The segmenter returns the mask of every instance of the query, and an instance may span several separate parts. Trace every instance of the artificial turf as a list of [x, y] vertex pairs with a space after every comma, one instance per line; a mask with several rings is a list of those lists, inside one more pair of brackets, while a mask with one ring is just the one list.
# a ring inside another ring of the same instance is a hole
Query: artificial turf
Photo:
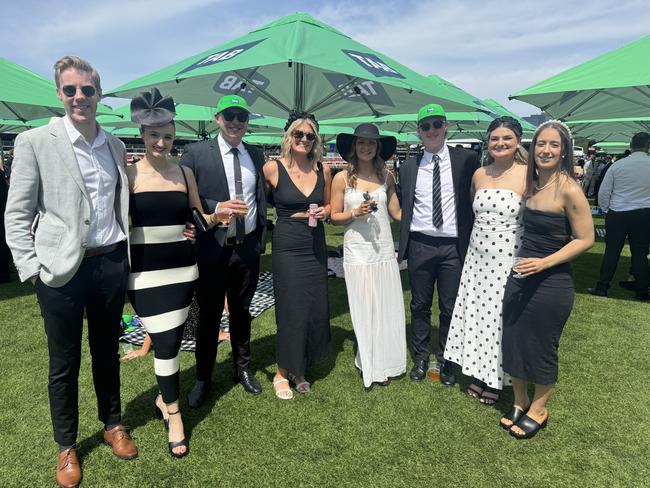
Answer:
[[[507, 387], [496, 406], [484, 406], [466, 396], [467, 378], [450, 388], [427, 380], [416, 384], [406, 377], [393, 381], [389, 387], [365, 392], [353, 363], [355, 345], [343, 279], [329, 279], [333, 349], [329, 360], [309, 372], [313, 393], [286, 401], [275, 399], [270, 382], [274, 371], [275, 325], [273, 308], [253, 322], [252, 367], [263, 384], [263, 395], [253, 397], [231, 382], [232, 370], [229, 344], [220, 347], [211, 396], [199, 410], [189, 410], [185, 399], [195, 377], [194, 354], [181, 353], [181, 406], [190, 443], [190, 456], [174, 461], [168, 453], [162, 422], [154, 417], [153, 402], [156, 392], [152, 354], [121, 365], [123, 420], [130, 427], [141, 453], [134, 461], [119, 461], [103, 443], [90, 372], [90, 358], [85, 338], [80, 379], [80, 415], [79, 448], [83, 470], [83, 486], [102, 487], [233, 486], [445, 486], [543, 487], [648, 486], [650, 477], [650, 383], [648, 379], [648, 346], [650, 342], [650, 305], [632, 300], [633, 293], [621, 289], [615, 284], [626, 277], [630, 257], [625, 250], [608, 299], [587, 295], [585, 289], [595, 283], [604, 246], [600, 238], [593, 249], [573, 264], [577, 292], [574, 310], [563, 334], [560, 350], [560, 379], [551, 402], [548, 427], [532, 440], [517, 441], [498, 426], [498, 418], [511, 407], [512, 393]], [[52, 438], [47, 395], [47, 349], [40, 313], [30, 284], [0, 284], [0, 344], [0, 392], [1, 486], [54, 486], [55, 447]], [[342, 228], [328, 228], [328, 244], [333, 248], [342, 242]], [[408, 315], [410, 296], [407, 276], [403, 272], [404, 298]], [[270, 269], [269, 255], [263, 257], [263, 269]]]

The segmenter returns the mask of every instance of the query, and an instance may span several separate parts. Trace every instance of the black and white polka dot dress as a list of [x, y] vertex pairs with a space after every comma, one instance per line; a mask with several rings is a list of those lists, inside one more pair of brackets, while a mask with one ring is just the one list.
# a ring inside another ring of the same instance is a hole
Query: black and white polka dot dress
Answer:
[[463, 269], [444, 355], [446, 359], [461, 365], [463, 374], [485, 382], [489, 387], [501, 389], [504, 383], [510, 384], [510, 378], [503, 373], [501, 344], [502, 332], [502, 310], [503, 292], [519, 246], [522, 232], [522, 196], [510, 190], [500, 189], [482, 189], [477, 191], [473, 203], [475, 220]]

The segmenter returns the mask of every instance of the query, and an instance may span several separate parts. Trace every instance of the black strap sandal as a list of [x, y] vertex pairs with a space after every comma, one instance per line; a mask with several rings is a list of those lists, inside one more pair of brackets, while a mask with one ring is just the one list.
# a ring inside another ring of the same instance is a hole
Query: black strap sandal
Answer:
[[[172, 457], [178, 459], [185, 457], [189, 452], [189, 445], [184, 437], [181, 441], [173, 442], [168, 442], [169, 452]], [[173, 449], [179, 447], [184, 447], [186, 448], [184, 452], [179, 454], [175, 453]], [[168, 412], [169, 416], [180, 414], [179, 409], [175, 412]]]
[[492, 405], [498, 402], [500, 394], [500, 390], [486, 386], [481, 395], [480, 396], [480, 403], [484, 405]]
[[[526, 412], [518, 407], [514, 406], [507, 414], [503, 416], [499, 422], [499, 425], [504, 429], [509, 431], [511, 427], [517, 423], [517, 422]], [[512, 421], [512, 424], [507, 425], [502, 422], [503, 419]]]
[[510, 435], [518, 439], [528, 439], [534, 437], [538, 431], [546, 427], [548, 420], [548, 415], [541, 424], [532, 419], [527, 415], [522, 416], [515, 425], [524, 432], [524, 435], [513, 432], [512, 427], [509, 431]]
[[483, 392], [486, 387], [485, 383], [479, 380], [474, 379], [468, 387], [466, 391], [467, 395], [473, 398], [480, 398]]

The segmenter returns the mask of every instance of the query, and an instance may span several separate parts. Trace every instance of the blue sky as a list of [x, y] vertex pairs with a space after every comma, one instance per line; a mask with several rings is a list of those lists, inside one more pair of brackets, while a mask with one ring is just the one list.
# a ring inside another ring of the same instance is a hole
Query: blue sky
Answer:
[[[522, 115], [539, 112], [536, 108], [520, 102], [508, 102], [508, 95], [594, 57], [650, 34], [650, 11], [647, 0], [594, 0], [587, 2], [572, 0], [494, 0], [490, 1], [454, 0], [387, 1], [377, 0], [286, 1], [240, 0], [85, 0], [51, 1], [20, 0], [3, 3], [1, 9], [3, 21], [0, 30], [1, 55], [51, 79], [52, 64], [63, 55], [76, 54], [90, 61], [100, 73], [105, 91], [194, 54], [216, 46], [279, 17], [298, 11], [305, 11], [370, 47], [424, 74], [435, 73], [480, 98], [493, 98]], [[123, 102], [109, 101], [115, 107]], [[638, 60], [647, 66], [648, 60]]]

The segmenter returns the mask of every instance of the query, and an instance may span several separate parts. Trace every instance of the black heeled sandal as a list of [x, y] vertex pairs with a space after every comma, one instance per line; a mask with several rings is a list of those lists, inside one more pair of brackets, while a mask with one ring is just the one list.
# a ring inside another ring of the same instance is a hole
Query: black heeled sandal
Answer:
[[[168, 442], [169, 452], [172, 457], [178, 459], [185, 457], [189, 452], [189, 446], [185, 437], [181, 441], [173, 442]], [[172, 450], [177, 447], [184, 447], [186, 448], [184, 452], [179, 454], [176, 453]], [[169, 416], [180, 414], [179, 409], [175, 412], [168, 412]]]
[[154, 400], [154, 404], [155, 416], [158, 418], [163, 420], [164, 426], [166, 431], [170, 430], [169, 429], [169, 420], [164, 418], [163, 412], [160, 408], [157, 403], [157, 399], [161, 396], [160, 392], [155, 398]]

